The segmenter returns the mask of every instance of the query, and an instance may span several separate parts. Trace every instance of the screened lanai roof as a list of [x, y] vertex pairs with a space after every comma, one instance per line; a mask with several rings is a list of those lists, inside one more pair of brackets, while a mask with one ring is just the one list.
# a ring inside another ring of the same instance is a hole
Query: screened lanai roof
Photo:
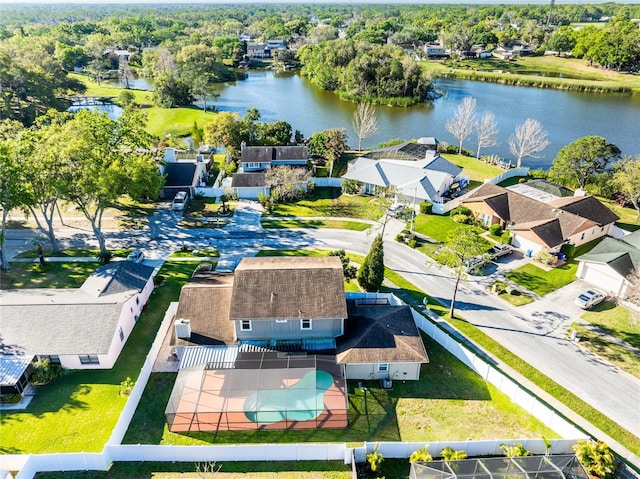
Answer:
[[588, 475], [577, 459], [575, 455], [552, 455], [550, 456], [527, 456], [510, 458], [502, 457], [471, 459], [452, 461], [433, 461], [422, 463], [411, 463], [410, 479], [589, 479]]

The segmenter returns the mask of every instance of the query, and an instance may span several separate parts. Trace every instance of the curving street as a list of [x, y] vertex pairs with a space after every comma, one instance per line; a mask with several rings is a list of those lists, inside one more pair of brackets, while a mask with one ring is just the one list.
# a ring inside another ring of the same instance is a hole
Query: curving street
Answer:
[[[582, 286], [577, 281], [531, 304], [517, 308], [488, 293], [488, 277], [471, 277], [459, 287], [456, 305], [459, 314], [534, 367], [609, 417], [635, 435], [640, 437], [640, 381], [587, 351], [567, 338], [566, 331], [572, 320], [580, 316], [581, 310], [571, 302]], [[162, 204], [149, 222], [149, 227], [138, 231], [106, 231], [107, 243], [110, 248], [144, 248], [148, 264], [160, 265], [170, 253], [183, 245], [200, 248], [211, 245], [220, 251], [219, 269], [233, 269], [242, 256], [251, 256], [261, 249], [297, 249], [302, 248], [343, 249], [364, 255], [382, 225], [376, 225], [368, 232], [325, 229], [275, 229], [265, 230], [260, 227], [261, 208], [258, 203], [240, 201], [230, 224], [223, 229], [189, 230], [177, 227], [180, 215], [172, 212], [167, 204]], [[385, 227], [385, 264], [422, 290], [448, 306], [453, 290], [453, 279], [447, 270], [434, 265], [422, 254], [394, 241], [395, 235], [404, 225], [392, 218]], [[59, 237], [64, 247], [95, 245], [92, 233], [84, 230], [65, 229], [59, 231]], [[598, 431], [549, 397], [541, 395], [592, 435], [606, 440], [606, 431]], [[25, 239], [33, 233], [26, 230], [10, 230], [7, 236], [9, 254], [25, 247]], [[639, 458], [608, 441], [614, 449], [634, 463], [640, 463]], [[524, 378], [518, 378], [536, 392], [541, 393]], [[500, 270], [510, 267], [501, 260]]]

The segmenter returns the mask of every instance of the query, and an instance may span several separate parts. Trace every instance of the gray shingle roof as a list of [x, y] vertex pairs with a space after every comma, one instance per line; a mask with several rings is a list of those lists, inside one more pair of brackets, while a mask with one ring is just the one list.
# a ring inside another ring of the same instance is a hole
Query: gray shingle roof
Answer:
[[97, 268], [87, 279], [81, 288], [88, 293], [100, 296], [123, 293], [132, 291], [141, 292], [153, 274], [154, 268], [149, 266], [131, 261], [117, 261]]
[[336, 257], [256, 257], [254, 258], [243, 258], [235, 270], [230, 315], [230, 320], [256, 319], [339, 318], [345, 318], [347, 314], [344, 291], [343, 269], [340, 259]]
[[306, 159], [308, 158], [308, 147], [304, 146], [247, 146], [242, 149], [241, 154], [241, 163], [252, 162], [257, 162], [266, 163], [274, 161], [299, 160]]
[[347, 300], [349, 316], [345, 323], [345, 334], [338, 339], [336, 353], [338, 363], [407, 362], [427, 363], [428, 359], [421, 336], [415, 324], [410, 308], [406, 306], [357, 306], [353, 300]]
[[635, 268], [640, 270], [640, 230], [637, 231], [620, 239], [607, 237], [590, 251], [576, 258], [579, 261], [586, 261], [604, 264], [607, 264], [622, 276], [625, 277]]
[[197, 166], [194, 162], [171, 162], [166, 164], [165, 169], [165, 175], [166, 175], [164, 187], [180, 187], [191, 186], [194, 182], [194, 178]]
[[248, 172], [246, 173], [234, 173], [232, 177], [232, 188], [241, 187], [266, 187], [266, 177], [264, 172]]

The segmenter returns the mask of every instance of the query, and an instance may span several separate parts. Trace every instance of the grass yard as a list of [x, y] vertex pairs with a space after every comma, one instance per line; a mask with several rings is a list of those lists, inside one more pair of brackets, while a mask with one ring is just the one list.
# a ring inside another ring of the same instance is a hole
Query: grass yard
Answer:
[[[189, 135], [195, 122], [202, 126], [211, 120], [215, 113], [211, 112], [205, 112], [200, 108], [194, 106], [178, 108], [164, 108], [158, 107], [153, 104], [151, 92], [139, 90], [127, 90], [134, 94], [135, 102], [139, 104], [148, 116], [147, 131], [156, 136], [163, 137], [167, 136], [182, 137]], [[86, 76], [72, 73], [68, 75], [82, 82], [87, 86], [86, 96], [112, 97], [115, 101], [124, 88], [104, 84], [99, 85]]]
[[209, 249], [185, 250], [187, 251], [179, 250], [174, 252], [170, 254], [169, 258], [191, 258], [214, 257], [219, 257], [219, 253], [217, 249], [213, 248], [207, 248]]
[[379, 381], [364, 382], [369, 390], [365, 393], [357, 387], [357, 381], [348, 381], [349, 409], [349, 428], [335, 430], [243, 431], [208, 433], [170, 433], [166, 425], [164, 411], [176, 377], [175, 373], [158, 373], [152, 375], [123, 443], [193, 445], [239, 443], [349, 442], [376, 441], [427, 441], [496, 438], [518, 438], [559, 437], [527, 413], [429, 338], [423, 337], [430, 360], [429, 364], [423, 365], [420, 381], [395, 382], [392, 391], [383, 391]]
[[[196, 265], [192, 263], [168, 261], [159, 273], [164, 279], [164, 284], [156, 288], [150, 298], [147, 310], [142, 314], [114, 368], [110, 370], [76, 371], [67, 372], [61, 379], [40, 387], [27, 411], [3, 411], [1, 418], [2, 441], [0, 452], [6, 454], [84, 452], [97, 452], [102, 450], [112, 432], [127, 398], [118, 395], [119, 384], [129, 376], [135, 381], [157, 331], [169, 302], [178, 300], [180, 288], [190, 277]], [[84, 263], [72, 263], [79, 266]], [[28, 284], [23, 287], [33, 287]]]
[[264, 220], [260, 222], [263, 228], [283, 229], [288, 228], [307, 228], [316, 229], [321, 228], [342, 229], [358, 231], [363, 231], [369, 228], [371, 225], [367, 223], [353, 221], [339, 220], [291, 220], [284, 219], [280, 220]]
[[[584, 313], [581, 318], [597, 327], [604, 332], [625, 342], [635, 348], [640, 349], [640, 340], [639, 315], [625, 308], [606, 301], [596, 306], [590, 311]], [[576, 330], [580, 339], [580, 345], [590, 350], [640, 379], [640, 358], [634, 351], [630, 351], [622, 346], [613, 342], [579, 323], [572, 323], [571, 328]]]
[[621, 218], [616, 223], [617, 226], [628, 231], [635, 231], [640, 229], [640, 218], [638, 217], [638, 213], [634, 208], [617, 206], [613, 200], [600, 197], [598, 198], [601, 202]]
[[506, 289], [508, 285], [501, 281], [495, 281], [492, 286], [491, 290], [496, 294], [502, 299], [508, 302], [514, 306], [519, 306], [531, 303], [535, 300], [528, 295], [518, 291], [518, 294], [509, 293]]
[[94, 270], [101, 265], [97, 262], [48, 262], [43, 269], [38, 262], [29, 263], [17, 262], [12, 262], [10, 265], [11, 269], [7, 271], [0, 271], [0, 289], [27, 288], [78, 288]]
[[477, 233], [483, 232], [482, 228], [469, 225], [461, 224], [454, 222], [449, 215], [433, 215], [417, 214], [415, 221], [415, 231], [419, 233], [427, 236], [441, 243], [446, 242], [449, 235], [455, 231], [462, 228], [471, 228], [475, 229]]
[[389, 200], [370, 196], [359, 196], [343, 195], [340, 188], [328, 188], [322, 187], [314, 189], [311, 197], [288, 203], [278, 203], [272, 216], [313, 217], [344, 217], [371, 220], [377, 220], [382, 217], [389, 205]]
[[185, 217], [194, 218], [227, 218], [233, 215], [236, 205], [235, 203], [226, 202], [227, 212], [222, 212], [222, 203], [217, 203], [215, 198], [194, 198], [189, 201], [184, 215]]
[[560, 288], [574, 281], [578, 263], [575, 258], [588, 252], [600, 242], [603, 238], [599, 238], [576, 248], [574, 258], [570, 259], [564, 264], [547, 271], [537, 266], [533, 263], [529, 263], [506, 274], [507, 278], [522, 286], [528, 290], [541, 296], [543, 296]]
[[[64, 257], [75, 258], [79, 257], [88, 258], [97, 258], [99, 251], [98, 249], [82, 249], [62, 250], [56, 253], [49, 249], [45, 249], [43, 252], [45, 257]], [[14, 258], [29, 258], [33, 259], [38, 258], [38, 254], [34, 249], [17, 254]], [[126, 257], [131, 250], [127, 249], [116, 249], [110, 251], [114, 257]]]
[[[250, 462], [220, 462], [215, 464], [214, 471], [220, 466], [220, 471], [210, 477], [218, 479], [244, 479], [248, 477], [260, 479], [351, 479], [351, 466], [345, 464], [341, 461], [297, 461], [293, 462], [279, 461], [262, 462], [256, 461]], [[114, 462], [109, 471], [102, 472], [96, 471], [74, 471], [38, 473], [36, 479], [150, 479], [193, 479], [196, 472], [197, 463], [163, 462]], [[206, 464], [200, 463], [201, 468]]]
[[444, 154], [440, 155], [454, 164], [463, 168], [462, 174], [469, 175], [471, 181], [479, 182], [478, 186], [484, 183], [485, 179], [493, 178], [501, 174], [506, 170], [476, 159], [473, 157], [455, 154]]

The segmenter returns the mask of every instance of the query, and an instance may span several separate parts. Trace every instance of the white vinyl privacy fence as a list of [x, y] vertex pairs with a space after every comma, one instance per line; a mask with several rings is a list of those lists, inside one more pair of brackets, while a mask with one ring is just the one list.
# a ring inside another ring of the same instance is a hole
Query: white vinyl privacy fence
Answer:
[[[126, 445], [121, 443], [140, 400], [166, 333], [172, 325], [177, 303], [172, 303], [164, 317], [161, 327], [126, 405], [107, 445], [101, 453], [79, 453], [32, 455], [0, 455], [0, 470], [20, 471], [15, 479], [31, 479], [39, 471], [107, 470], [112, 461], [207, 462], [258, 461], [340, 460], [347, 464], [355, 457], [358, 462], [365, 460], [366, 455], [377, 446], [385, 458], [408, 458], [414, 450], [423, 448], [427, 443], [415, 442], [397, 442], [365, 443], [363, 447], [353, 448], [343, 444], [240, 444], [201, 446]], [[579, 439], [587, 439], [586, 435], [548, 406], [439, 328], [430, 320], [413, 310], [414, 319], [418, 327], [464, 363], [511, 398], [516, 403], [564, 438], [552, 441], [550, 452], [554, 454], [572, 453], [571, 447]], [[479, 456], [502, 455], [500, 445], [518, 442], [535, 454], [544, 454], [546, 450], [543, 439], [497, 440], [486, 441], [457, 441], [430, 443], [428, 451], [436, 458], [446, 446], [456, 450], [465, 450], [470, 457]], [[391, 294], [371, 293], [357, 293], [352, 299], [378, 301], [386, 297], [389, 304], [402, 304], [401, 300]]]

